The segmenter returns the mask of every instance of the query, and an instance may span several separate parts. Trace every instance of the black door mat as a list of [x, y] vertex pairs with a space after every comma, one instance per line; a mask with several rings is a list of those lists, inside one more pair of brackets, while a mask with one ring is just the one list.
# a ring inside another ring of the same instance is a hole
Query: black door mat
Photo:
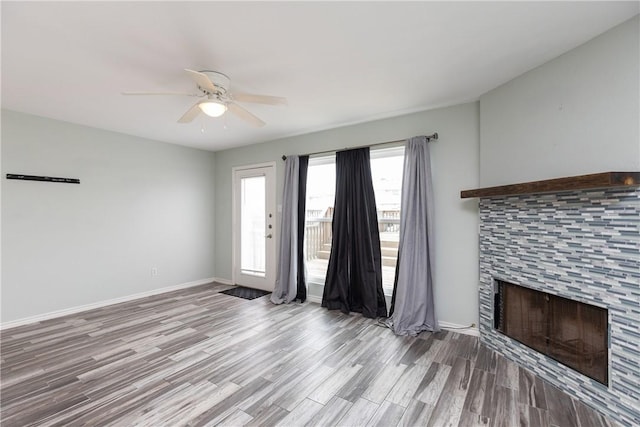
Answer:
[[267, 291], [238, 286], [239, 287], [232, 288], [224, 291], [220, 291], [220, 293], [237, 297], [249, 300], [252, 300], [263, 296], [272, 293]]

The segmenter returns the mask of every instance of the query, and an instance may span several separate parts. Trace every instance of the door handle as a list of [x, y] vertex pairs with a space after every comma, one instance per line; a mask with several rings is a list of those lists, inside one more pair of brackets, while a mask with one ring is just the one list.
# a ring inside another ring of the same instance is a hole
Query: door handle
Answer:
[[267, 238], [272, 238], [273, 237], [271, 233], [265, 236]]

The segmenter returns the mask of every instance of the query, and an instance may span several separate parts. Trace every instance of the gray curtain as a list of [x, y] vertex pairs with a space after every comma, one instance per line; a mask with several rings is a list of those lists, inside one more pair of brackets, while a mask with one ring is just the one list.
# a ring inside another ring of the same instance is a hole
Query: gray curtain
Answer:
[[433, 197], [429, 147], [428, 139], [423, 136], [410, 138], [406, 144], [402, 187], [399, 250], [392, 306], [392, 313], [386, 323], [397, 335], [416, 335], [425, 330], [432, 331], [439, 330], [434, 307], [433, 289], [434, 269]]
[[282, 205], [282, 220], [280, 228], [280, 241], [276, 280], [275, 286], [270, 298], [274, 304], [288, 303], [294, 300], [297, 294], [298, 270], [298, 208], [299, 186], [299, 156], [287, 156], [285, 163], [285, 178]]

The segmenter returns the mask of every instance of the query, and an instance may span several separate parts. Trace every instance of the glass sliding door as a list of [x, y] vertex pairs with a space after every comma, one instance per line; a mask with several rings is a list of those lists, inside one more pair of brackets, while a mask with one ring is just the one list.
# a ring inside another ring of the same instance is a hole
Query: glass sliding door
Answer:
[[[331, 248], [333, 211], [335, 195], [335, 155], [309, 158], [307, 183], [305, 237], [305, 253], [307, 265], [307, 281], [310, 286], [324, 286]], [[372, 149], [370, 153], [373, 184], [375, 193], [380, 235], [382, 259], [383, 288], [386, 295], [392, 295], [396, 266], [399, 235], [401, 190], [404, 158], [404, 146], [390, 148]]]
[[370, 151], [372, 176], [379, 225], [382, 261], [383, 287], [385, 295], [391, 295], [393, 290], [399, 240], [401, 195], [404, 160], [404, 146], [390, 148], [374, 149]]
[[309, 285], [318, 286], [324, 285], [331, 248], [333, 211], [335, 195], [335, 155], [320, 157], [310, 158], [307, 175], [305, 236], [305, 252], [307, 268], [307, 281]]

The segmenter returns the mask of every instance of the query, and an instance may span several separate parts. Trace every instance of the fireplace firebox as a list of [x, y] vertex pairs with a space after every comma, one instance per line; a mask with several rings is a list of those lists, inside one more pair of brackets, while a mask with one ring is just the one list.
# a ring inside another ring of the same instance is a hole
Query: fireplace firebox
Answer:
[[549, 357], [603, 384], [608, 385], [608, 313], [606, 309], [500, 280], [496, 280], [494, 312], [494, 325], [496, 330]]

